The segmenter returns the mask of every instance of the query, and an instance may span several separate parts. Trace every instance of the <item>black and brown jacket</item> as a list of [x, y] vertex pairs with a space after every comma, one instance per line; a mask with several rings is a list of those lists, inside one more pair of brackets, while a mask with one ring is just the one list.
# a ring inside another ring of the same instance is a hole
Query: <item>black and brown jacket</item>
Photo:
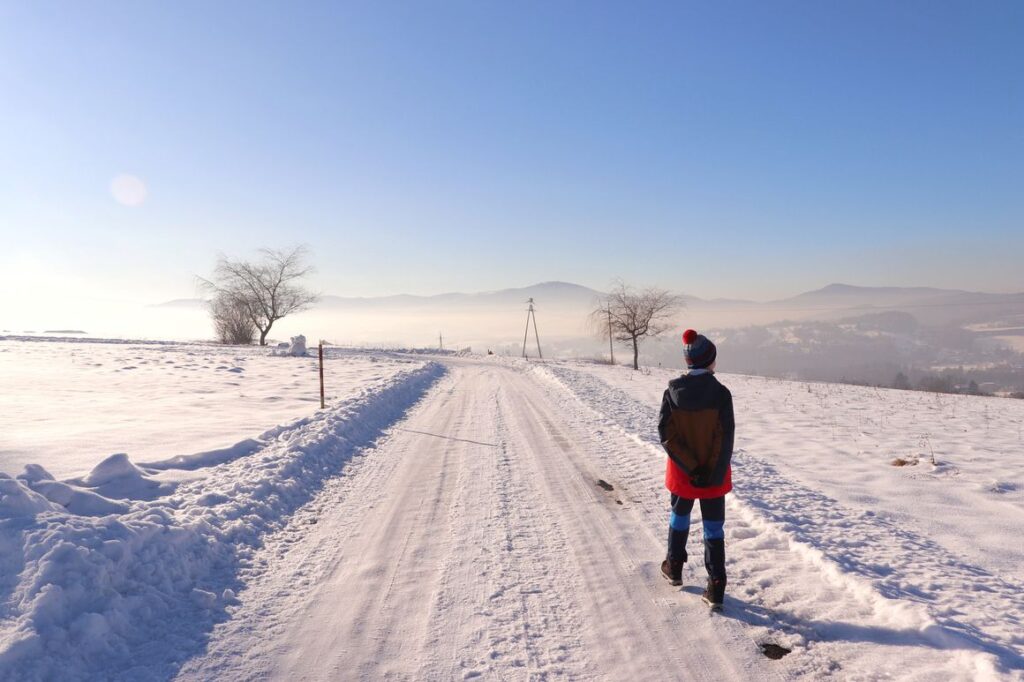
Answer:
[[692, 484], [699, 488], [718, 486], [722, 484], [731, 462], [735, 431], [735, 424], [731, 393], [709, 372], [682, 376], [671, 381], [664, 394], [659, 419], [658, 429], [661, 442], [671, 460], [688, 475]]

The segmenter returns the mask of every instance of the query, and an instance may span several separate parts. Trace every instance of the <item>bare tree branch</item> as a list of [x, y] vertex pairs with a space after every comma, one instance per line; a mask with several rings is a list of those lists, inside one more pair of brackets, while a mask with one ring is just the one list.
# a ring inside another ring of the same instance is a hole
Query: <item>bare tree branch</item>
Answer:
[[267, 335], [275, 322], [291, 314], [306, 310], [319, 299], [319, 295], [301, 286], [298, 282], [313, 272], [312, 266], [307, 265], [308, 249], [302, 245], [288, 250], [260, 249], [261, 261], [251, 262], [231, 259], [221, 254], [211, 278], [199, 278], [200, 286], [214, 294], [214, 300], [230, 301], [235, 305], [246, 310], [249, 318], [260, 334], [260, 345], [266, 345]]
[[246, 301], [235, 298], [227, 293], [218, 293], [210, 302], [210, 311], [218, 341], [227, 344], [251, 344], [257, 328], [252, 321]]
[[605, 337], [610, 334], [613, 340], [622, 343], [630, 343], [633, 348], [633, 369], [639, 369], [638, 361], [639, 343], [643, 338], [656, 337], [672, 328], [672, 316], [683, 304], [681, 299], [666, 290], [651, 287], [638, 292], [618, 279], [610, 291], [591, 312], [589, 318], [591, 327], [596, 330], [600, 330], [600, 336]]

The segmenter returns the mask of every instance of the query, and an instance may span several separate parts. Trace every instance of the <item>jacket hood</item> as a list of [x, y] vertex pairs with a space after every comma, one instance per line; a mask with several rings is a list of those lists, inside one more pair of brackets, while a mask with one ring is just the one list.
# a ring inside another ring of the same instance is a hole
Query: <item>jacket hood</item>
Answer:
[[670, 381], [668, 388], [671, 400], [675, 407], [686, 409], [700, 405], [705, 405], [708, 401], [708, 396], [710, 392], [717, 390], [719, 383], [712, 373], [695, 375], [684, 375]]

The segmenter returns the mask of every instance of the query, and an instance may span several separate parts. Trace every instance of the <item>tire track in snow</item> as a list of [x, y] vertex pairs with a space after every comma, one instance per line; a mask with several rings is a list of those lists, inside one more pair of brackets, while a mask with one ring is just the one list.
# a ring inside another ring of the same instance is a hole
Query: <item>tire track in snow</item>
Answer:
[[[297, 523], [295, 547], [278, 563], [269, 559], [262, 582], [241, 595], [245, 605], [211, 647], [211, 655], [190, 665], [183, 679], [392, 679], [594, 679], [579, 642], [580, 620], [570, 577], [560, 575], [557, 559], [565, 554], [564, 537], [550, 529], [551, 510], [535, 495], [519, 439], [505, 428], [492, 374], [454, 368], [449, 378], [383, 442], [366, 456], [387, 465], [353, 471], [354, 479], [365, 470], [359, 498], [352, 489], [333, 508], [329, 500], [317, 500], [316, 507], [324, 511], [312, 531]], [[303, 588], [288, 592], [296, 577], [306, 582]], [[272, 602], [268, 609], [257, 606], [266, 595]]]
[[624, 506], [597, 490], [597, 479], [614, 479], [607, 468], [598, 472], [592, 464], [609, 445], [608, 439], [597, 438], [572, 416], [555, 420], [547, 415], [564, 415], [566, 404], [543, 390], [533, 377], [518, 376], [519, 389], [515, 394], [518, 432], [532, 434], [530, 452], [540, 473], [538, 484], [548, 498], [560, 501], [567, 524], [577, 530], [570, 547], [579, 589], [590, 597], [583, 603], [587, 621], [593, 626], [587, 630], [588, 649], [598, 661], [597, 670], [606, 679], [773, 679], [773, 673], [763, 663], [753, 646], [713, 615], [696, 598], [669, 587], [658, 574], [662, 542]]
[[525, 454], [506, 421], [507, 399], [494, 370], [484, 372], [486, 394], [477, 397], [480, 408], [471, 437], [493, 446], [478, 449], [472, 461], [461, 472], [448, 534], [459, 543], [445, 565], [430, 621], [434, 635], [428, 648], [445, 654], [433, 657], [422, 672], [422, 679], [591, 679], [577, 634], [582, 626], [578, 608], [566, 578], [551, 561], [565, 553], [565, 536], [550, 527], [552, 511], [531, 487]]
[[[330, 618], [310, 622], [310, 607], [324, 606], [323, 595], [331, 596], [324, 586], [344, 584], [344, 574], [364, 559], [359, 547], [375, 541], [375, 532], [366, 530], [375, 516], [377, 523], [396, 498], [394, 489], [384, 484], [398, 480], [410, 456], [409, 444], [394, 443], [402, 437], [397, 428], [375, 446], [367, 450], [340, 477], [333, 479], [320, 496], [294, 514], [284, 531], [269, 537], [253, 571], [246, 577], [247, 589], [238, 595], [241, 604], [232, 611], [232, 618], [216, 629], [204, 655], [186, 663], [177, 680], [227, 680], [276, 679], [274, 671], [283, 659], [307, 657], [308, 668], [291, 679], [341, 679], [351, 672], [330, 659], [331, 651], [347, 652], [350, 647]], [[444, 377], [407, 416], [404, 424], [428, 408], [447, 407], [453, 402], [453, 377]], [[364, 634], [370, 624], [368, 609], [327, 601], [336, 611], [344, 610], [350, 626]], [[445, 429], [455, 412], [441, 408], [438, 428]], [[388, 567], [375, 563], [367, 573], [379, 580]], [[313, 629], [310, 637], [297, 632], [296, 624]], [[367, 591], [359, 597], [368, 599], [374, 593]], [[408, 543], [409, 530], [402, 537]]]
[[[398, 431], [377, 452], [391, 451], [397, 466], [389, 479], [376, 479], [375, 503], [361, 513], [365, 500], [355, 499], [331, 512], [324, 529], [328, 533], [342, 516], [363, 516], [345, 542], [336, 542], [335, 550], [340, 556], [332, 571], [325, 576], [288, 631], [278, 650], [282, 652], [269, 671], [272, 679], [308, 680], [337, 679], [354, 673], [361, 679], [414, 676], [419, 662], [403, 654], [407, 650], [422, 650], [428, 633], [426, 604], [434, 588], [437, 561], [452, 548], [432, 533], [455, 491], [450, 469], [461, 467], [465, 448], [426, 449], [419, 444], [430, 436]], [[467, 397], [460, 389], [458, 377], [454, 377], [450, 391], [443, 393], [437, 404], [428, 404], [423, 412], [441, 417], [432, 423], [442, 433], [450, 429]]]
[[[271, 557], [262, 584], [254, 584], [239, 614], [257, 613], [254, 626], [227, 628], [211, 647], [210, 660], [189, 667], [190, 679], [512, 679], [771, 679], [772, 672], [750, 643], [737, 636], [727, 621], [712, 619], [694, 596], [671, 590], [654, 574], [658, 564], [647, 559], [658, 545], [631, 511], [596, 493], [591, 469], [581, 466], [603, 441], [586, 437], [559, 412], [561, 396], [550, 396], [536, 380], [512, 369], [456, 362], [449, 377], [367, 458], [383, 465], [353, 470], [353, 480], [362, 478], [361, 499], [316, 500], [323, 513], [312, 530], [297, 526], [298, 539], [277, 565]], [[290, 593], [280, 585], [297, 577], [310, 582]], [[264, 594], [276, 601], [262, 610], [256, 605]], [[399, 555], [408, 570], [388, 571]], [[617, 447], [632, 447], [630, 439], [617, 436]]]

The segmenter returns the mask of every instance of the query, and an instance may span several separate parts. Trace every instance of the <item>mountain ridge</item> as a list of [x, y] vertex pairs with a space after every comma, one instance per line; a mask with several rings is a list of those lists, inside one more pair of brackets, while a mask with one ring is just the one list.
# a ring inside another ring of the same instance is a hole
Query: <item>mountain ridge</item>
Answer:
[[[1024, 324], [1024, 294], [998, 294], [926, 287], [867, 287], [833, 283], [824, 287], [787, 298], [764, 301], [728, 299], [705, 299], [685, 294], [680, 295], [683, 304], [678, 316], [688, 326], [704, 329], [725, 329], [770, 324], [783, 321], [836, 320], [865, 314], [894, 311], [909, 313], [922, 325], [934, 327], [988, 324]], [[549, 312], [566, 321], [585, 317], [605, 293], [582, 285], [554, 280], [521, 287], [468, 293], [456, 292], [428, 295], [400, 294], [375, 297], [348, 297], [326, 294], [312, 310], [313, 314], [334, 315], [366, 314], [381, 317], [441, 317], [453, 315], [483, 321], [495, 315], [507, 315], [526, 308], [528, 299], [533, 299], [538, 312]], [[175, 299], [153, 307], [197, 311], [207, 306], [203, 299]]]
[[[876, 299], [904, 299], [903, 305], [921, 305], [925, 301], [915, 301], [917, 297], [925, 298], [948, 297], [966, 305], [973, 296], [1005, 300], [1024, 297], [1024, 293], [993, 293], [929, 287], [876, 287], [832, 283], [823, 287], [784, 298], [761, 301], [746, 299], [719, 298], [707, 299], [684, 293], [678, 295], [687, 304], [707, 305], [774, 307], [785, 304], [829, 300], [835, 304], [848, 303], [839, 307], [877, 307], [881, 302], [849, 304], [849, 299], [858, 296]], [[526, 286], [473, 292], [447, 292], [436, 294], [411, 294], [405, 293], [376, 296], [344, 296], [324, 293], [317, 307], [390, 303], [426, 304], [434, 302], [488, 302], [487, 299], [499, 299], [513, 302], [520, 298], [524, 305], [527, 299], [549, 294], [572, 299], [597, 299], [607, 294], [586, 286], [559, 280], [551, 280]], [[201, 298], [180, 298], [150, 305], [150, 307], [183, 308], [205, 306], [207, 301]]]

